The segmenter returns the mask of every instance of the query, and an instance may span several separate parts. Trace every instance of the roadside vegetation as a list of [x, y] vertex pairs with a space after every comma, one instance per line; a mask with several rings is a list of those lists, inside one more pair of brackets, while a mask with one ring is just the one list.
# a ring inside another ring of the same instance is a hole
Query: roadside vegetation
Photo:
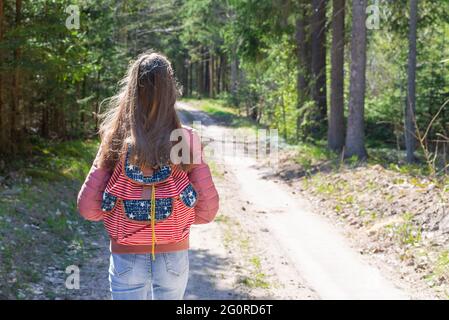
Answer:
[[[87, 224], [75, 214], [76, 193], [89, 167], [98, 143], [96, 136], [104, 99], [114, 95], [129, 62], [143, 52], [153, 50], [161, 52], [171, 61], [183, 98], [214, 117], [220, 124], [240, 130], [277, 129], [284, 141], [279, 170], [276, 174], [339, 219], [367, 236], [366, 251], [398, 258], [398, 266], [416, 273], [431, 286], [447, 296], [449, 219], [448, 209], [449, 105], [449, 1], [385, 0], [374, 1], [236, 0], [230, 1], [210, 0], [44, 1], [0, 0], [0, 284], [0, 298], [26, 298], [36, 296], [56, 296], [54, 281], [61, 281], [67, 262], [87, 260], [92, 242], [82, 234], [96, 235], [101, 224]], [[75, 17], [67, 12], [71, 6], [77, 8], [80, 25], [66, 24]], [[219, 165], [211, 169], [219, 173]]]
[[[373, 140], [368, 148], [370, 159], [360, 162], [357, 157], [343, 159], [336, 153], [329, 151], [324, 141], [320, 142], [293, 144], [281, 144], [279, 170], [273, 175], [282, 179], [306, 198], [311, 199], [317, 209], [349, 229], [363, 254], [384, 256], [405, 276], [415, 275], [443, 298], [448, 298], [449, 266], [448, 252], [449, 240], [449, 176], [439, 167], [424, 165], [425, 159], [423, 151], [418, 153], [423, 163], [409, 164], [405, 161], [404, 152], [381, 144]], [[239, 117], [237, 110], [222, 100], [213, 100], [205, 99], [194, 102], [197, 108], [206, 112], [215, 119], [232, 128]], [[249, 122], [244, 124], [245, 127], [253, 127], [257, 124]]]
[[[90, 167], [98, 145], [97, 140], [77, 140], [61, 142], [51, 142], [37, 139], [25, 157], [2, 164], [0, 175], [0, 257], [1, 264], [0, 273], [0, 298], [6, 299], [65, 298], [79, 296], [86, 293], [81, 290], [69, 290], [65, 288], [66, 268], [71, 265], [82, 266], [94, 253], [103, 231], [101, 225], [86, 222], [78, 215], [76, 207], [76, 195]], [[81, 273], [85, 280], [90, 275]]]

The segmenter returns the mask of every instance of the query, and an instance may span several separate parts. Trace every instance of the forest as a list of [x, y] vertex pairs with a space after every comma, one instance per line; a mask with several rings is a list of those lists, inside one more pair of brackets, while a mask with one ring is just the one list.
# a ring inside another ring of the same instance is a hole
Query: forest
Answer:
[[[0, 0], [0, 299], [109, 299], [110, 241], [102, 224], [84, 220], [79, 213], [78, 196], [99, 148], [98, 130], [110, 97], [116, 95], [129, 64], [143, 52], [158, 51], [171, 60], [180, 94], [176, 108], [183, 124], [205, 119], [202, 137], [225, 144], [223, 137], [241, 132], [253, 134], [258, 129], [276, 129], [280, 138], [276, 169], [259, 159], [239, 156], [221, 162], [205, 155], [220, 198], [220, 207], [213, 223], [193, 227], [188, 260], [191, 265], [185, 299], [413, 299], [449, 299], [449, 0], [67, 0]], [[67, 286], [70, 270], [82, 272], [78, 290]]]
[[156, 50], [168, 56], [173, 63], [183, 97], [222, 99], [244, 116], [261, 125], [277, 128], [284, 139], [292, 144], [320, 143], [347, 158], [353, 156], [363, 160], [370, 156], [366, 148], [379, 147], [403, 151], [406, 162], [433, 161], [445, 165], [449, 132], [449, 114], [446, 106], [449, 96], [449, 1], [323, 0], [156, 0], [150, 1], [116, 0], [94, 1], [0, 0], [0, 152], [7, 158], [32, 152], [32, 145], [40, 139], [61, 140], [95, 136], [103, 100], [114, 94], [130, 60], [146, 50]]

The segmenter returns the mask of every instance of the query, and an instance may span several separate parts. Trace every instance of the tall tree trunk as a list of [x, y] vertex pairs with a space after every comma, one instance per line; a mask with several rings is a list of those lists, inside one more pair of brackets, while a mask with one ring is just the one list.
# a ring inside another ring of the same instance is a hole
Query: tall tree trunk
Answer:
[[328, 126], [328, 147], [332, 150], [340, 152], [344, 145], [344, 132], [345, 128], [344, 119], [344, 70], [345, 20], [345, 0], [333, 0], [332, 38], [331, 61], [331, 105]]
[[44, 138], [48, 138], [49, 136], [49, 112], [47, 103], [44, 103], [42, 111], [41, 128], [41, 134]]
[[320, 129], [325, 128], [327, 124], [326, 122], [327, 114], [327, 101], [326, 78], [326, 0], [312, 0], [311, 36], [312, 71], [313, 78], [312, 81], [312, 95], [317, 109], [314, 118], [315, 124], [312, 129], [312, 134], [316, 137], [319, 133]]
[[[304, 106], [304, 103], [308, 100], [310, 92], [309, 88], [310, 86], [310, 66], [311, 68], [309, 57], [309, 45], [307, 33], [307, 25], [309, 24], [307, 6], [306, 1], [299, 1], [299, 12], [296, 21], [296, 32], [295, 32], [297, 56], [297, 108], [300, 109]], [[301, 115], [297, 116], [296, 131], [297, 139], [299, 139], [299, 129], [303, 120]]]
[[221, 91], [227, 92], [228, 90], [227, 84], [228, 70], [228, 60], [226, 55], [223, 55], [222, 58], [223, 58], [221, 70]]
[[287, 141], [288, 136], [287, 129], [286, 111], [284, 99], [283, 95], [282, 94], [280, 98], [281, 100], [281, 106], [282, 114], [283, 132], [283, 138]]
[[[189, 88], [189, 65], [191, 64], [186, 64], [186, 62], [183, 63], [183, 69], [182, 67], [183, 73], [183, 79], [184, 86], [182, 94], [184, 96], [188, 96]], [[184, 59], [183, 59], [184, 61], [186, 60]]]
[[[83, 134], [86, 127], [86, 108], [84, 105], [81, 113], [80, 120], [82, 128], [82, 129]], [[82, 98], [85, 98], [87, 93], [87, 78], [85, 74], [83, 77], [82, 87], [82, 91], [81, 94]]]
[[223, 67], [223, 56], [221, 53], [218, 57], [217, 62], [217, 66], [216, 71], [217, 75], [217, 79], [215, 87], [216, 93], [219, 95], [221, 91], [221, 70]]
[[204, 73], [204, 95], [209, 96], [210, 94], [209, 88], [210, 84], [210, 79], [209, 81], [210, 73], [209, 69], [210, 59], [209, 51], [207, 48], [205, 52], [204, 67], [203, 71]]
[[[3, 101], [3, 75], [1, 69], [0, 71], [0, 141], [1, 145], [0, 146], [0, 150], [1, 150], [4, 143], [5, 138], [4, 135], [5, 132], [4, 127], [3, 112], [4, 114], [3, 106], [4, 102]], [[3, 0], [0, 0], [0, 43], [2, 43], [4, 30], [3, 31], [4, 19], [4, 5]], [[0, 60], [4, 61], [3, 60], [3, 51], [4, 50], [0, 49]]]
[[192, 96], [193, 90], [193, 64], [191, 61], [189, 64], [189, 87], [190, 89], [188, 95], [191, 96]]
[[[20, 93], [20, 84], [19, 63], [21, 52], [20, 47], [17, 46], [14, 50], [13, 56], [14, 60], [14, 70], [12, 80], [12, 100], [10, 118], [10, 136], [11, 140], [16, 139], [17, 137], [17, 120], [19, 115]], [[16, 0], [15, 5], [16, 9], [15, 16], [15, 24], [16, 28], [20, 26], [21, 21], [22, 0]]]
[[367, 31], [365, 22], [366, 18], [366, 12], [367, 0], [354, 0], [352, 6], [352, 15], [353, 19], [352, 26], [351, 53], [351, 60], [350, 91], [348, 124], [347, 128], [345, 158], [355, 155], [362, 160], [367, 158], [367, 154], [364, 143], [364, 106], [366, 82], [366, 77], [365, 73], [366, 69], [366, 35]]
[[[70, 129], [71, 132], [78, 131], [80, 127], [80, 123], [79, 118], [75, 116], [82, 113], [82, 111], [79, 104], [75, 102], [73, 104], [73, 109], [70, 115], [70, 120], [71, 124]], [[78, 81], [76, 82], [75, 93], [76, 101], [78, 101], [82, 98], [81, 95], [81, 83], [82, 82]]]
[[95, 89], [96, 87], [96, 92], [95, 111], [94, 116], [95, 128], [95, 132], [99, 131], [98, 130], [99, 120], [98, 113], [99, 115], [100, 99], [100, 84], [101, 74], [99, 69], [97, 72], [96, 84]]
[[416, 47], [417, 35], [418, 2], [418, 0], [410, 0], [410, 9], [409, 42], [408, 71], [408, 88], [406, 105], [405, 116], [405, 139], [407, 156], [406, 157], [407, 162], [411, 163], [415, 161], [416, 137], [415, 138], [416, 128], [415, 118], [416, 106], [416, 57], [417, 51]]
[[215, 94], [214, 90], [215, 88], [214, 83], [215, 65], [215, 61], [214, 54], [212, 53], [210, 53], [209, 58], [209, 96], [212, 98], [214, 98]]
[[237, 105], [239, 104], [238, 98], [239, 76], [239, 64], [236, 45], [234, 45], [232, 49], [231, 58], [231, 82], [230, 86], [232, 98], [234, 104]]
[[197, 65], [197, 94], [202, 95], [203, 93], [203, 67], [204, 61], [203, 63], [202, 55], [201, 58]]

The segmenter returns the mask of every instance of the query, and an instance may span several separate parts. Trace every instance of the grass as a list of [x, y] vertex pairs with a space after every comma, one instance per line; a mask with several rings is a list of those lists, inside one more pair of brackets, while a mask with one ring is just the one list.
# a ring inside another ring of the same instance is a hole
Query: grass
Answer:
[[245, 236], [245, 232], [239, 223], [225, 214], [219, 214], [214, 221], [224, 225], [223, 232], [224, 244], [227, 249], [236, 249], [240, 251], [244, 259], [248, 259], [248, 263], [249, 273], [243, 275], [238, 278], [238, 282], [249, 288], [259, 288], [266, 289], [270, 288], [270, 283], [267, 279], [266, 275], [262, 270], [262, 262], [258, 256], [249, 256], [251, 252], [251, 239], [247, 236]]
[[6, 174], [9, 172], [18, 172], [23, 176], [37, 181], [52, 182], [62, 181], [66, 179], [79, 180], [83, 180], [91, 165], [91, 163], [98, 147], [98, 140], [75, 140], [59, 142], [51, 142], [38, 138], [33, 140], [32, 148], [29, 154], [23, 155], [19, 155], [15, 158], [9, 160], [7, 165], [0, 174]]
[[[0, 298], [11, 299], [27, 299], [33, 297], [33, 283], [42, 282], [45, 286], [44, 276], [49, 267], [64, 271], [67, 265], [82, 264], [88, 255], [87, 250], [70, 251], [70, 245], [75, 241], [79, 241], [80, 232], [88, 235], [100, 232], [101, 225], [86, 222], [76, 213], [76, 195], [92, 163], [98, 144], [97, 140], [53, 142], [35, 140], [30, 154], [24, 159], [12, 159], [1, 174], [6, 177], [0, 187], [0, 260], [2, 264], [0, 271], [0, 283], [8, 285], [0, 287]], [[61, 296], [61, 292], [65, 292], [65, 287], [58, 287], [52, 284], [46, 284], [45, 293], [47, 297]]]
[[222, 179], [224, 178], [224, 174], [223, 167], [222, 167], [214, 161], [209, 159], [208, 164], [212, 174], [215, 178]]
[[[403, 151], [398, 151], [390, 145], [382, 143], [377, 143], [373, 140], [367, 140], [367, 149], [369, 157], [367, 162], [360, 162], [355, 156], [347, 159], [341, 164], [341, 155], [328, 150], [326, 140], [320, 140], [312, 143], [308, 142], [287, 145], [288, 149], [293, 149], [295, 154], [293, 161], [300, 165], [306, 174], [310, 175], [327, 167], [333, 170], [338, 170], [343, 167], [355, 168], [361, 165], [380, 165], [386, 169], [391, 171], [400, 173], [407, 176], [418, 178], [411, 182], [420, 187], [420, 178], [429, 176], [430, 172], [428, 166], [424, 163], [408, 164], [404, 162], [405, 156]], [[200, 100], [187, 98], [182, 101], [190, 103], [200, 110], [207, 113], [220, 123], [230, 127], [239, 128], [249, 128], [256, 129], [262, 126], [240, 114], [238, 109], [227, 104], [225, 100], [215, 99], [202, 99]], [[449, 178], [446, 174], [438, 177], [439, 186], [449, 186]], [[419, 149], [417, 152], [418, 158], [423, 158]]]
[[255, 129], [261, 126], [260, 125], [244, 116], [239, 114], [237, 109], [227, 104], [224, 100], [214, 99], [203, 99], [199, 100], [195, 99], [184, 98], [182, 101], [190, 103], [200, 110], [207, 113], [220, 123], [229, 127], [242, 128], [251, 128]]
[[421, 242], [422, 238], [422, 233], [421, 226], [415, 224], [414, 219], [414, 215], [407, 212], [402, 215], [402, 221], [403, 222], [385, 226], [386, 230], [390, 235], [394, 239], [402, 246], [416, 246]]
[[316, 193], [327, 196], [334, 196], [338, 198], [339, 202], [343, 204], [348, 203], [353, 203], [354, 201], [352, 195], [342, 196], [351, 189], [348, 181], [340, 179], [336, 180], [329, 181], [323, 173], [319, 172], [311, 176], [307, 176], [303, 181], [306, 189], [313, 187]]
[[298, 145], [294, 147], [296, 155], [294, 159], [295, 163], [300, 164], [305, 172], [311, 172], [313, 168], [320, 164], [324, 162], [332, 162], [335, 166], [337, 163], [338, 157], [333, 153], [323, 146], [323, 142], [319, 142], [318, 144], [304, 143]]
[[438, 277], [445, 277], [445, 279], [449, 279], [449, 250], [445, 250], [439, 254], [434, 270], [434, 275]]
[[[397, 150], [393, 144], [384, 144], [381, 139], [377, 139], [370, 137], [366, 142], [367, 150], [369, 157], [366, 163], [369, 165], [380, 165], [389, 170], [398, 172], [405, 175], [417, 177], [429, 176], [431, 173], [428, 166], [425, 162], [422, 150], [417, 150], [416, 155], [421, 161], [415, 164], [409, 164], [405, 163], [405, 152], [401, 150]], [[200, 110], [206, 112], [216, 120], [227, 126], [239, 128], [259, 128], [261, 125], [241, 114], [239, 109], [230, 105], [223, 99], [194, 99], [184, 98], [183, 101], [190, 103]], [[326, 140], [320, 140], [312, 143], [308, 142], [302, 142], [298, 144], [291, 144], [288, 146], [296, 150], [295, 162], [301, 165], [305, 171], [309, 172], [316, 168], [316, 166], [325, 162], [337, 169], [342, 165], [340, 162], [341, 155], [328, 151]], [[344, 164], [351, 167], [356, 167], [366, 162], [360, 162], [356, 156], [345, 160]], [[442, 186], [449, 186], [449, 177], [443, 173], [436, 177]]]
[[260, 259], [258, 256], [252, 256], [250, 259], [250, 263], [252, 267], [252, 270], [250, 275], [248, 276], [244, 276], [239, 279], [239, 282], [248, 287], [253, 288], [259, 288], [266, 289], [270, 288], [270, 284], [265, 273], [262, 272], [262, 267]]
[[[449, 279], [449, 251], [445, 250], [439, 256], [435, 256], [442, 247], [429, 247], [423, 237], [425, 225], [420, 222], [427, 214], [410, 198], [409, 192], [413, 191], [416, 196], [427, 200], [436, 194], [442, 203], [447, 203], [449, 188], [449, 176], [444, 174], [434, 175], [425, 161], [422, 152], [418, 150], [417, 155], [420, 162], [413, 164], [405, 164], [405, 152], [396, 150], [394, 146], [368, 141], [367, 146], [369, 157], [367, 162], [361, 162], [355, 157], [341, 161], [341, 155], [328, 151], [326, 141], [315, 141], [313, 142], [302, 142], [297, 145], [285, 145], [285, 158], [280, 161], [288, 161], [285, 172], [279, 175], [287, 180], [294, 178], [301, 181], [301, 189], [313, 193], [320, 198], [331, 202], [331, 210], [343, 217], [354, 216], [347, 220], [362, 227], [362, 230], [372, 230], [371, 226], [381, 226], [373, 241], [380, 241], [379, 243], [394, 247], [405, 254], [398, 256], [402, 259], [413, 259], [417, 251], [425, 251], [429, 257], [429, 267], [424, 271], [433, 273], [438, 278]], [[214, 102], [205, 101], [202, 110], [217, 118], [221, 118], [228, 123], [233, 123], [232, 117], [240, 117], [236, 110]], [[255, 285], [257, 276], [243, 280], [250, 286]], [[387, 220], [391, 215], [396, 215], [393, 223]], [[435, 204], [429, 202], [429, 207]], [[419, 215], [419, 219], [414, 216]]]

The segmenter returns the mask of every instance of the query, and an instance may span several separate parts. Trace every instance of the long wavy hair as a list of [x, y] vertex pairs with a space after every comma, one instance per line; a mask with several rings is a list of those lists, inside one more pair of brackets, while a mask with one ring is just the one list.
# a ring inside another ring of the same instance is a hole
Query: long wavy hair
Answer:
[[131, 61], [125, 77], [121, 80], [118, 94], [106, 100], [108, 107], [107, 111], [100, 116], [101, 122], [99, 130], [101, 141], [99, 160], [102, 166], [113, 169], [126, 151], [128, 145], [132, 146], [131, 160], [135, 165], [154, 169], [170, 163], [170, 150], [172, 146], [170, 139], [170, 133], [175, 129], [181, 128], [181, 124], [174, 107], [179, 93], [171, 64], [164, 55], [154, 52], [147, 52], [138, 56], [135, 61]]

